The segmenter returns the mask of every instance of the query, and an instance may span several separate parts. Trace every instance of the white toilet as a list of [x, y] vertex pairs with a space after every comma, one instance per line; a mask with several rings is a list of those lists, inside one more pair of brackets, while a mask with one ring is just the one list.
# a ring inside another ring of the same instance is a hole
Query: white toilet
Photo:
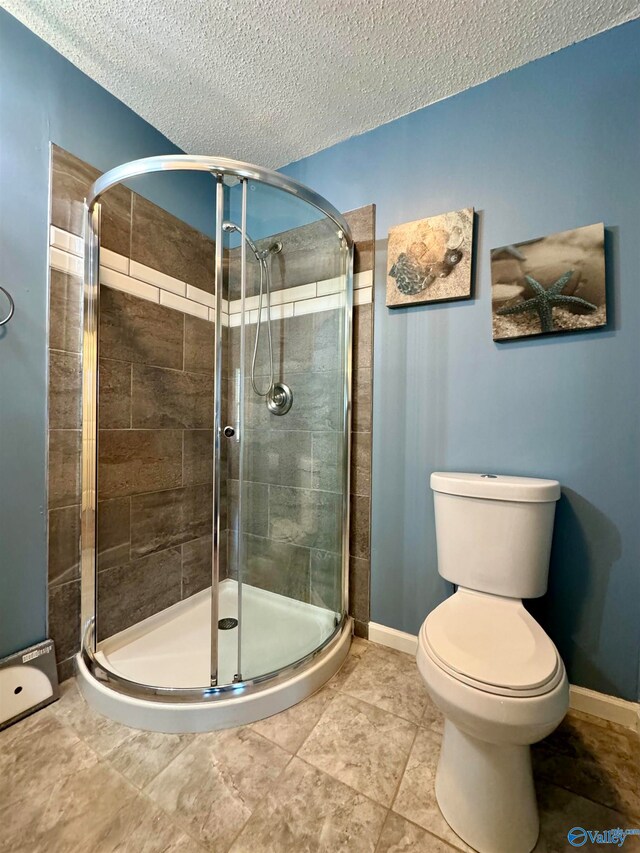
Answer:
[[529, 746], [547, 736], [559, 725], [569, 706], [569, 687], [564, 665], [552, 641], [524, 607], [521, 599], [542, 596], [546, 591], [555, 506], [561, 492], [558, 481], [486, 474], [432, 473], [431, 482], [434, 497], [439, 575], [459, 586], [456, 593], [431, 612], [420, 629], [417, 664], [432, 699], [446, 719], [436, 779], [436, 796], [443, 815], [456, 834], [479, 853], [529, 853], [537, 842], [539, 826]]

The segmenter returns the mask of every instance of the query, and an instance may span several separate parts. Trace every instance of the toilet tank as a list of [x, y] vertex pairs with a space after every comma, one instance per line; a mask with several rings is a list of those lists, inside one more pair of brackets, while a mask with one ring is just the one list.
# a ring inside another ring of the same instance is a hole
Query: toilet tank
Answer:
[[479, 591], [514, 598], [532, 598], [542, 596], [547, 588], [548, 570], [556, 502], [561, 494], [558, 481], [504, 475], [434, 472], [431, 476], [431, 487], [434, 493], [434, 500], [439, 574], [454, 584]]

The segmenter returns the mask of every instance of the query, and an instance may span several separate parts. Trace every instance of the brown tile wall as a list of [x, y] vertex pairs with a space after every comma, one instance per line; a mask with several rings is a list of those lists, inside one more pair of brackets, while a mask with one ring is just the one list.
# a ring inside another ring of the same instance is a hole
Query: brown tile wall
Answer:
[[[98, 516], [98, 635], [101, 640], [210, 585], [211, 569], [213, 374], [213, 323], [107, 288], [102, 288], [100, 323], [100, 423], [98, 473], [99, 493]], [[186, 353], [193, 351], [200, 341], [197, 370], [188, 369], [192, 364]]]
[[[100, 394], [98, 588], [99, 637], [106, 637], [210, 585], [213, 388], [213, 323], [105, 287], [101, 288], [100, 345]], [[80, 495], [82, 278], [52, 270], [50, 290], [49, 390], [49, 633], [55, 641], [61, 679], [72, 673], [71, 660], [80, 642]], [[102, 246], [212, 292], [214, 241], [122, 186], [108, 192], [103, 203]], [[100, 172], [54, 145], [52, 155], [51, 223], [80, 236], [82, 232], [83, 198]]]
[[[354, 630], [357, 636], [368, 638], [368, 626], [370, 619], [370, 586], [371, 564], [370, 545], [371, 517], [372, 450], [373, 348], [373, 334], [374, 314], [373, 287], [371, 304], [355, 306], [353, 320], [353, 352], [352, 356], [353, 374], [352, 402], [351, 467], [350, 569], [349, 576], [350, 598], [350, 613], [354, 619]], [[374, 271], [375, 251], [375, 205], [369, 205], [346, 214], [355, 243], [354, 272]]]

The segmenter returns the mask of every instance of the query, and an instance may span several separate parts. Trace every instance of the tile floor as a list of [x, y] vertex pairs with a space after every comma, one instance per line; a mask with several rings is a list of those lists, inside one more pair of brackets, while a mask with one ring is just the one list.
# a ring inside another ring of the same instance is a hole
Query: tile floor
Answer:
[[[0, 733], [0, 852], [5, 853], [157, 853], [161, 851], [233, 853], [344, 851], [351, 853], [453, 853], [470, 849], [452, 833], [438, 811], [433, 788], [443, 720], [428, 698], [411, 657], [356, 639], [342, 669], [324, 689], [296, 707], [250, 726], [199, 735], [170, 735], [135, 731], [98, 716], [85, 705], [72, 680], [64, 683], [61, 701]], [[534, 751], [542, 829], [537, 851], [552, 853], [573, 849], [565, 837], [575, 824], [587, 828], [640, 827], [640, 747], [637, 737], [623, 729], [576, 713]], [[640, 850], [640, 838], [627, 838], [625, 851]]]

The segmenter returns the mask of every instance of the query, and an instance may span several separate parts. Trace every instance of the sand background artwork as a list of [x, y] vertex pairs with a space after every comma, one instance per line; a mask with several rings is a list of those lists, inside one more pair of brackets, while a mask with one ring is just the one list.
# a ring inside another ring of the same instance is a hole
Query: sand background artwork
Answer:
[[[387, 258], [387, 307], [394, 307], [471, 298], [471, 273], [473, 226], [473, 208], [466, 208], [395, 226], [389, 230]], [[446, 278], [437, 278], [417, 294], [407, 295], [397, 290], [396, 279], [388, 274], [402, 252], [406, 252], [415, 244], [425, 244], [419, 262], [425, 266], [442, 262], [447, 248], [459, 248], [464, 256]]]
[[563, 295], [579, 297], [596, 306], [596, 311], [587, 311], [577, 307], [557, 306], [553, 308], [554, 332], [572, 331], [606, 325], [606, 289], [603, 222], [513, 245], [523, 257], [521, 261], [506, 250], [492, 249], [491, 271], [492, 277], [493, 335], [495, 340], [519, 338], [542, 333], [539, 317], [534, 313], [505, 316], [496, 313], [499, 308], [518, 304], [534, 295], [525, 279], [525, 275], [530, 275], [546, 289], [571, 269], [575, 272], [563, 291]]

